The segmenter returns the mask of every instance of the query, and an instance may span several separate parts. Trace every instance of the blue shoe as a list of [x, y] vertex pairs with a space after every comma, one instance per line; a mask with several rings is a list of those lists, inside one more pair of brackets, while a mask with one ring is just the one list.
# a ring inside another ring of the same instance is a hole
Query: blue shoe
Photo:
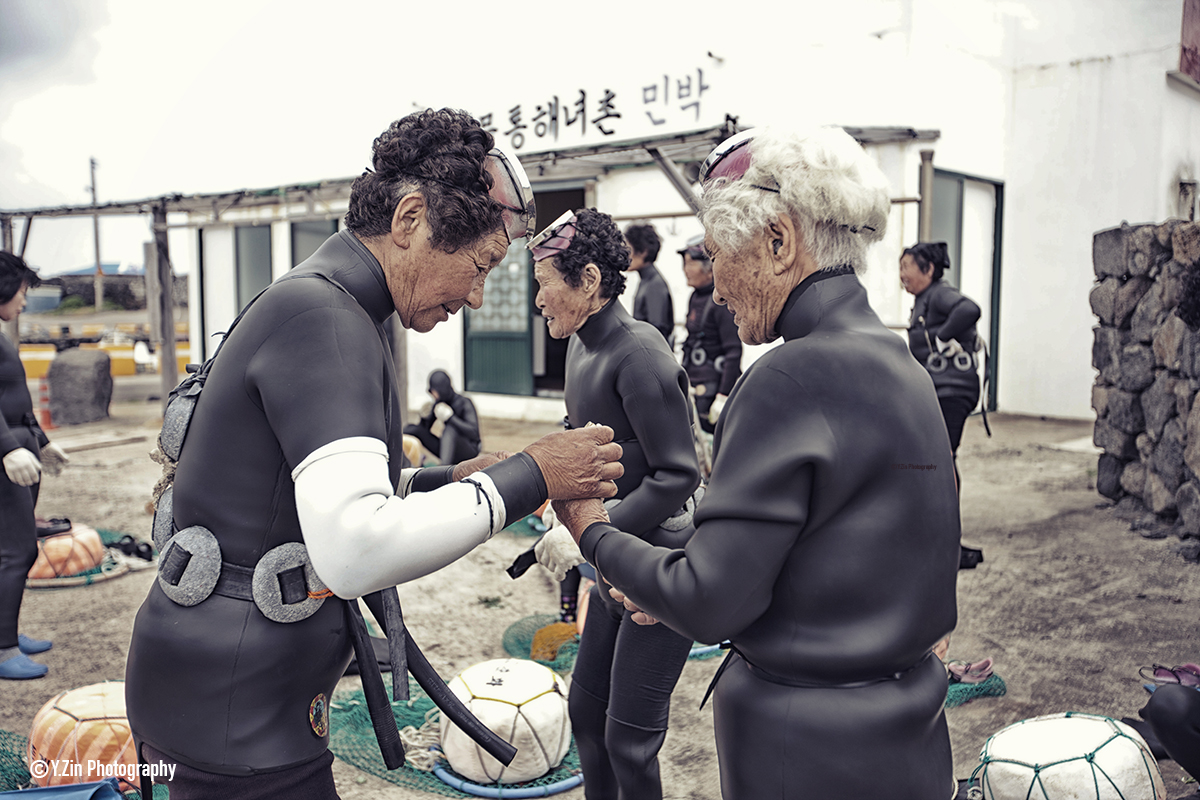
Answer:
[[48, 665], [33, 662], [25, 654], [20, 654], [0, 663], [0, 679], [9, 679], [18, 680], [40, 678], [48, 673]]
[[23, 634], [19, 634], [18, 639], [19, 648], [22, 654], [31, 655], [46, 652], [52, 648], [52, 642], [48, 640], [39, 640], [28, 637]]

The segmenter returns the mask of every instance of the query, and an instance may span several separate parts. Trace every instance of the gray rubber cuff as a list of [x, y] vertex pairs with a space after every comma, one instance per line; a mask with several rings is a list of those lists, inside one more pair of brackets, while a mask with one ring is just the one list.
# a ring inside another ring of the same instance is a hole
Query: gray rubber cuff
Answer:
[[430, 467], [419, 470], [413, 480], [410, 488], [410, 492], [429, 492], [448, 484], [452, 482], [452, 476], [454, 465]]
[[481, 471], [491, 478], [504, 501], [506, 522], [510, 524], [523, 518], [538, 509], [548, 499], [548, 489], [540, 468], [531, 456], [522, 451]]

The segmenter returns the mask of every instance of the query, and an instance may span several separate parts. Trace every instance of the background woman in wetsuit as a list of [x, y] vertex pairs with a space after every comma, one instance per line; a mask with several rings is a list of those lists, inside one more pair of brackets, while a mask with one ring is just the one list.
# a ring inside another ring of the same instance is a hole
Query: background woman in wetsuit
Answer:
[[900, 260], [900, 280], [905, 289], [916, 297], [908, 331], [909, 348], [915, 358], [926, 368], [933, 380], [949, 436], [952, 450], [955, 454], [960, 443], [965, 421], [980, 400], [980, 382], [974, 355], [978, 338], [975, 326], [981, 315], [980, 307], [942, 279], [950, 264], [946, 242], [922, 242], [905, 249]]
[[[610, 426], [623, 449], [624, 477], [617, 481], [619, 502], [610, 512], [624, 529], [655, 544], [677, 547], [685, 542], [691, 527], [673, 533], [658, 526], [682, 508], [699, 484], [699, 469], [691, 434], [687, 379], [658, 330], [631, 317], [619, 302], [630, 257], [620, 233], [608, 215], [587, 208], [560, 220], [531, 242], [539, 291], [535, 300], [554, 338], [571, 337], [567, 350], [565, 396], [570, 427], [581, 427], [591, 422]], [[691, 641], [664, 626], [644, 627], [631, 623], [628, 612], [610, 597], [602, 573], [591, 595], [571, 685], [569, 708], [589, 800], [656, 800], [662, 796], [657, 756], [667, 733], [670, 697], [691, 648]], [[583, 560], [563, 527], [548, 532], [549, 543], [565, 544], [574, 557], [565, 559], [554, 545], [538, 548], [544, 564], [553, 563], [558, 572]]]
[[[406, 426], [403, 433], [416, 437], [424, 448], [437, 457], [441, 464], [456, 463], [472, 458], [481, 452], [481, 437], [477, 413], [472, 401], [454, 390], [450, 376], [444, 370], [435, 370], [429, 374], [428, 389], [434, 403], [428, 415], [420, 418], [419, 423]], [[435, 421], [443, 421], [444, 427], [441, 437], [434, 435], [432, 428]]]
[[[32, 660], [27, 656], [49, 650], [52, 643], [18, 634], [18, 619], [27, 574], [38, 555], [34, 510], [40, 486], [40, 475], [45, 465], [66, 463], [66, 455], [58, 446], [51, 443], [36, 421], [23, 367], [16, 344], [0, 334], [0, 455], [3, 465], [0, 475], [0, 679], [28, 679], [44, 676], [49, 668]], [[12, 321], [24, 307], [27, 288], [38, 285], [37, 275], [17, 255], [0, 251], [0, 321]]]

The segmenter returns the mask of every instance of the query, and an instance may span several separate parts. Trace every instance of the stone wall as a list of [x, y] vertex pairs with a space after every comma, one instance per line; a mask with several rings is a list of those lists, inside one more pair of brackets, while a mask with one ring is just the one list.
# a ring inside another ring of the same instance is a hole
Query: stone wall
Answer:
[[1093, 366], [1098, 370], [1091, 401], [1097, 415], [1093, 442], [1104, 451], [1099, 460], [1096, 485], [1100, 494], [1117, 501], [1120, 509], [1135, 515], [1152, 512], [1160, 530], [1171, 524], [1178, 536], [1200, 538], [1200, 404], [1194, 401], [1200, 389], [1200, 223], [1171, 220], [1158, 225], [1123, 225], [1094, 234], [1093, 259], [1097, 283], [1090, 295], [1091, 308], [1101, 323], [1094, 329]]

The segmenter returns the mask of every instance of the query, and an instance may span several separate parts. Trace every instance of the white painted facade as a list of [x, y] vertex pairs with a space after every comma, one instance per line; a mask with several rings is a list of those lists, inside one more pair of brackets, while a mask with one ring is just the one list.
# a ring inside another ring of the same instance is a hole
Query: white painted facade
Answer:
[[[998, 352], [998, 405], [1002, 411], [1061, 417], [1090, 418], [1091, 342], [1092, 233], [1122, 222], [1156, 222], [1177, 214], [1178, 181], [1196, 178], [1200, 160], [1200, 92], [1167, 75], [1179, 67], [1183, 0], [862, 0], [816, 11], [818, 4], [750, 2], [737, 22], [761, 33], [701, 39], [665, 36], [631, 63], [581, 61], [531, 79], [530, 85], [465, 89], [459, 86], [441, 102], [492, 116], [498, 138], [512, 144], [510, 108], [523, 107], [523, 153], [605, 140], [599, 130], [559, 127], [557, 140], [536, 136], [533, 120], [537, 106], [557, 95], [564, 107], [580, 92], [593, 115], [604, 91], [614, 92], [611, 139], [633, 139], [720, 124], [727, 113], [742, 124], [805, 127], [824, 124], [940, 130], [938, 141], [868, 147], [892, 182], [894, 198], [918, 195], [919, 149], [933, 148], [935, 167], [1002, 184], [1004, 193]], [[657, 266], [670, 284], [680, 325], [689, 298], [675, 251], [700, 228], [684, 204], [657, 168], [614, 170], [588, 188], [598, 208], [620, 218], [646, 217], [665, 238]], [[992, 285], [994, 194], [991, 182], [964, 183], [961, 289], [984, 309], [979, 331], [988, 336]], [[204, 281], [192, 281], [192, 330], [219, 331], [236, 315], [232, 229], [212, 226], [203, 232]], [[899, 288], [896, 266], [901, 249], [917, 240], [917, 205], [894, 204], [887, 237], [873, 249], [865, 283], [881, 319], [898, 329], [906, 325], [912, 300]], [[455, 318], [427, 334], [407, 336], [409, 403], [421, 405], [427, 372], [441, 367], [463, 386], [463, 322]], [[529, 398], [482, 398], [482, 412], [557, 418]], [[274, 221], [273, 275], [291, 265], [287, 221]], [[710, 29], [729, 6], [700, 3]], [[692, 95], [661, 103], [687, 77]], [[683, 108], [701, 85], [700, 106]]]

